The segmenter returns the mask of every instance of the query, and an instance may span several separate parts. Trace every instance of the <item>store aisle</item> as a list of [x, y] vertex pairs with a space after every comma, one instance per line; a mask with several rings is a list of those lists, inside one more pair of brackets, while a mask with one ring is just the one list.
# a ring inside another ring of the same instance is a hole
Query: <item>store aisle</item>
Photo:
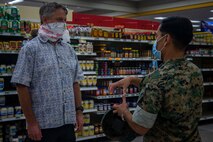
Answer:
[[212, 142], [213, 140], [213, 124], [207, 124], [199, 126], [199, 128], [200, 134], [202, 138], [202, 142]]
[[[213, 124], [207, 124], [199, 126], [199, 129], [202, 140], [202, 142], [212, 142], [213, 140]], [[143, 142], [143, 138], [142, 137], [138, 137], [133, 141], [131, 142]]]

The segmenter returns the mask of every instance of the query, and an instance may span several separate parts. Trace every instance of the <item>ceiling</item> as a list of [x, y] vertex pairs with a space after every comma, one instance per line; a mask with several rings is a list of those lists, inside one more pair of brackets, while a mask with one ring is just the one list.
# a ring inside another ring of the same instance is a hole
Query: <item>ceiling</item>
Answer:
[[[208, 20], [209, 17], [213, 17], [213, 12], [210, 12], [210, 10], [213, 10], [213, 0], [88, 0], [60, 0], [60, 3], [63, 4], [70, 9], [74, 10], [74, 12], [106, 16], [114, 16], [118, 17], [131, 18], [144, 20], [161, 21], [159, 20], [155, 20], [154, 17], [183, 16], [189, 18], [192, 20]], [[37, 6], [39, 7], [47, 2], [56, 2], [53, 0], [26, 0], [22, 3], [19, 4], [22, 5]], [[1, 0], [0, 3], [4, 3], [12, 0]]]

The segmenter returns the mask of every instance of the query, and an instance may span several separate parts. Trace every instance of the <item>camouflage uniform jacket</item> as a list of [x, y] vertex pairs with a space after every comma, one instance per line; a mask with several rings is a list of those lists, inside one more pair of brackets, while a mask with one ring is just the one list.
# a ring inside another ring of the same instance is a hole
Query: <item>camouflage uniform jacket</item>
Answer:
[[[202, 110], [203, 84], [203, 79], [202, 74], [199, 68], [195, 65], [189, 61], [185, 59], [179, 59], [175, 60], [170, 60], [164, 63], [160, 68], [150, 75], [145, 78], [140, 84], [141, 90], [141, 95], [138, 101], [138, 108], [145, 112], [140, 115], [137, 114], [137, 108], [133, 115], [133, 120], [137, 123], [142, 123], [139, 125], [146, 127], [147, 125], [150, 130], [144, 135], [144, 142], [200, 142], [201, 140], [198, 130], [198, 123], [200, 118], [202, 114]], [[148, 122], [153, 120], [153, 123]], [[147, 114], [149, 117], [145, 118]]]

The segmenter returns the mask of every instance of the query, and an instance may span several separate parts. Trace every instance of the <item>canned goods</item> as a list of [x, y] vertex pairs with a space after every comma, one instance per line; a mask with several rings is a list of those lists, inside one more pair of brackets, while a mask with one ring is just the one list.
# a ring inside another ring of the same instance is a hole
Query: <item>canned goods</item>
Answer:
[[16, 126], [10, 126], [10, 134], [11, 136], [15, 136], [16, 134], [16, 130], [17, 132]]
[[83, 127], [82, 136], [85, 137], [89, 136], [89, 127], [87, 126], [85, 126]]
[[93, 100], [89, 100], [89, 108], [92, 109], [94, 108], [94, 101]]
[[16, 106], [15, 109], [15, 117], [17, 118], [22, 117], [22, 113], [21, 106]]
[[12, 107], [8, 107], [7, 112], [7, 117], [10, 118], [14, 117], [14, 108]]
[[1, 108], [1, 119], [6, 119], [7, 117], [7, 108]]
[[0, 92], [2, 92], [4, 88], [4, 78], [0, 78]]
[[90, 122], [90, 114], [85, 114], [84, 117], [84, 122], [85, 124], [89, 124]]
[[94, 127], [95, 126], [91, 125], [89, 127], [89, 136], [93, 136], [94, 134]]

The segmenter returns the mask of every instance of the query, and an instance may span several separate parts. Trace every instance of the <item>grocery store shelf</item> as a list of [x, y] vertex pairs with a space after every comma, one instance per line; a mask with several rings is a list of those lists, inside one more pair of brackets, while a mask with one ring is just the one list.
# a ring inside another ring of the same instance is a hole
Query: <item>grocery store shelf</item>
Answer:
[[[108, 110], [105, 110], [101, 111], [97, 111], [96, 115], [97, 113], [97, 115], [101, 115], [105, 114]], [[129, 109], [129, 111], [135, 111], [136, 108], [132, 107], [131, 107], [127, 109]]]
[[200, 121], [213, 119], [213, 112], [211, 111], [207, 112], [206, 111], [200, 119]]
[[0, 74], [0, 77], [11, 77], [12, 75], [13, 74], [9, 74], [5, 73], [6, 74]]
[[96, 71], [83, 71], [83, 74], [86, 75], [96, 75]]
[[71, 37], [71, 39], [85, 40], [96, 41], [104, 41], [119, 42], [123, 42], [138, 43], [151, 43], [151, 41], [147, 40], [137, 40], [125, 39], [111, 38], [96, 37], [88, 37], [74, 36], [76, 37]]
[[5, 92], [0, 92], [0, 96], [15, 95], [19, 94], [16, 92], [18, 91], [3, 91]]
[[9, 54], [18, 55], [18, 52], [13, 52], [9, 51], [11, 52], [0, 51], [0, 54]]
[[213, 71], [213, 68], [202, 68], [201, 71]]
[[97, 112], [97, 109], [86, 109], [82, 112], [84, 113], [88, 113]]
[[135, 108], [129, 108], [129, 111], [135, 111], [137, 109]]
[[155, 60], [150, 57], [138, 58], [111, 58], [99, 57], [101, 58], [96, 58], [97, 61], [152, 61]]
[[147, 75], [114, 75], [112, 76], [97, 76], [97, 79], [118, 79], [128, 77], [130, 76], [135, 77], [144, 77]]
[[202, 101], [202, 103], [209, 103], [213, 102], [213, 98], [204, 98]]
[[88, 140], [93, 139], [104, 137], [107, 135], [104, 134], [99, 134], [97, 135], [84, 137], [80, 137], [76, 139], [77, 142], [80, 141]]
[[205, 86], [212, 86], [213, 84], [213, 82], [207, 82], [202, 84]]
[[20, 34], [19, 34], [15, 33], [17, 34], [9, 33], [1, 33], [0, 36], [6, 36], [19, 37], [25, 37]]
[[21, 120], [25, 120], [25, 117], [22, 117], [18, 118], [10, 118], [2, 119], [1, 118], [0, 123], [4, 122], [17, 121]]
[[[104, 96], [89, 96], [90, 98], [97, 99], [109, 99], [120, 98], [123, 96], [121, 95], [108, 95]], [[138, 97], [138, 93], [134, 94], [127, 94], [126, 97]]]
[[190, 45], [213, 45], [212, 43], [199, 42], [191, 42]]
[[186, 56], [190, 57], [213, 57], [213, 55], [194, 55], [189, 54], [189, 55]]
[[76, 53], [77, 56], [97, 56], [97, 53]]
[[80, 91], [93, 91], [99, 89], [96, 87], [80, 87]]

